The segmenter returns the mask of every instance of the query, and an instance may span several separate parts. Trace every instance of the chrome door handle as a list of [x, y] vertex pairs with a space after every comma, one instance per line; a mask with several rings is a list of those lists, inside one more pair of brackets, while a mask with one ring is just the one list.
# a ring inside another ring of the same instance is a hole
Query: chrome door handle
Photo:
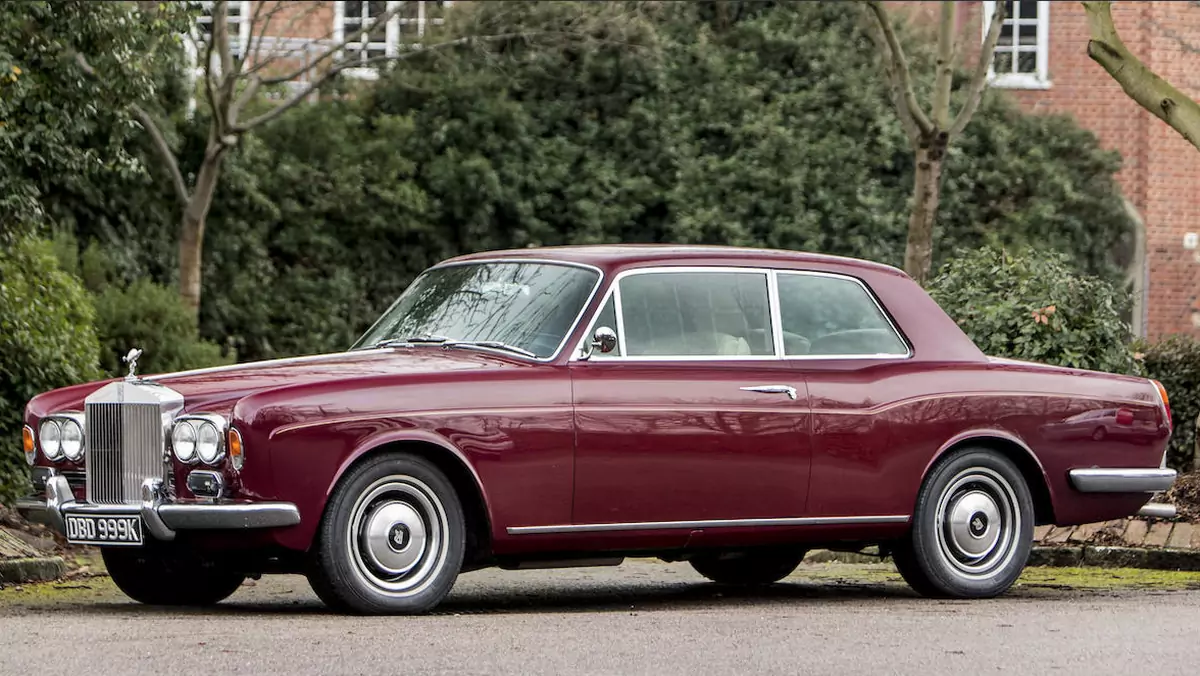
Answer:
[[740, 390], [760, 393], [773, 394], [786, 394], [792, 400], [797, 400], [797, 390], [793, 387], [785, 385], [759, 385], [755, 386], [740, 387]]

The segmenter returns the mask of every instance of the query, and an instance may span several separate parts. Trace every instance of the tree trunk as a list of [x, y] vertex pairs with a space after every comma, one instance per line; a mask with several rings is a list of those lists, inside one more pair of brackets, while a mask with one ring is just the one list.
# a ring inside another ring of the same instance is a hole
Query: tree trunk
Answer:
[[195, 187], [182, 218], [179, 255], [180, 271], [180, 291], [182, 299], [194, 315], [198, 316], [201, 299], [202, 259], [204, 233], [207, 215], [213, 199], [226, 148], [220, 146], [209, 146], [198, 174]]
[[1133, 54], [1122, 41], [1115, 27], [1109, 2], [1083, 2], [1091, 35], [1086, 49], [1089, 57], [1105, 69], [1133, 101], [1169, 125], [1194, 146], [1200, 149], [1200, 104], [1155, 73]]
[[905, 256], [905, 271], [922, 286], [927, 282], [932, 268], [933, 232], [940, 195], [940, 182], [945, 149], [943, 142], [922, 139], [915, 154], [915, 174], [912, 207], [910, 217]]

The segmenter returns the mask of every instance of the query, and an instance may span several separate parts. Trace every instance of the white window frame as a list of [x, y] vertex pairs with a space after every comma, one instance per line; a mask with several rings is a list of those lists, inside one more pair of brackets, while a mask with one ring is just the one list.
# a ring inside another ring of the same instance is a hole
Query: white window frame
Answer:
[[[426, 20], [425, 11], [426, 0], [387, 0], [386, 11], [396, 10], [403, 2], [417, 2], [418, 15], [416, 19], [394, 15], [387, 21], [384, 47], [386, 56], [394, 57], [399, 54], [401, 25], [416, 24], [418, 37], [423, 37], [427, 25], [441, 25], [445, 20], [440, 18]], [[334, 44], [339, 44], [346, 38], [345, 25], [345, 0], [334, 0], [334, 24], [332, 34]], [[362, 79], [373, 80], [378, 78], [378, 69], [374, 67], [352, 67], [341, 71], [348, 76]], [[443, 8], [449, 8], [452, 4], [451, 0], [445, 0], [442, 4]], [[359, 2], [362, 0], [348, 0], [352, 2]], [[343, 50], [342, 59], [347, 51]]]
[[[1006, 16], [1004, 23], [1013, 27], [1014, 48], [1012, 52], [1013, 63], [1017, 63], [1018, 53], [1016, 49], [1019, 39], [1017, 26], [1036, 25], [1036, 73], [996, 73], [994, 69], [995, 59], [994, 54], [989, 65], [988, 79], [991, 86], [1016, 89], [1049, 89], [1052, 85], [1049, 76], [1048, 64], [1049, 60], [1049, 17], [1052, 3], [1047, 0], [1017, 0], [1017, 2], [1037, 2], [1038, 14], [1036, 19], [1019, 19]], [[986, 39], [987, 31], [996, 8], [997, 0], [983, 0], [982, 5], [982, 33], [981, 42]]]

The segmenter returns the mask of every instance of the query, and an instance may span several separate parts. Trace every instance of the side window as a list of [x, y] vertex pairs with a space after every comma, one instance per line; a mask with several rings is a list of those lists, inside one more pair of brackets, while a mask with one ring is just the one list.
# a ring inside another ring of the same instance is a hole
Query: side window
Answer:
[[769, 308], [767, 278], [764, 272], [657, 272], [632, 275], [621, 280], [619, 289], [622, 307], [625, 349], [628, 356], [750, 356], [774, 354]]
[[849, 279], [817, 275], [781, 273], [778, 277], [781, 321], [785, 356], [811, 355], [894, 355], [901, 356], [909, 354], [907, 346], [891, 325], [867, 290], [859, 283]]

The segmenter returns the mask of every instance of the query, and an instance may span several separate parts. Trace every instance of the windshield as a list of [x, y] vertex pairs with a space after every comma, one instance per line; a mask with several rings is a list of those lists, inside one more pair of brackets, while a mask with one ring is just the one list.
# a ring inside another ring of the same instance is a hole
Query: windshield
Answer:
[[548, 263], [483, 262], [434, 268], [421, 275], [358, 342], [356, 348], [371, 347], [390, 340], [491, 342], [530, 353], [539, 358], [548, 358], [555, 354], [583, 309], [599, 280], [599, 273], [588, 268]]

